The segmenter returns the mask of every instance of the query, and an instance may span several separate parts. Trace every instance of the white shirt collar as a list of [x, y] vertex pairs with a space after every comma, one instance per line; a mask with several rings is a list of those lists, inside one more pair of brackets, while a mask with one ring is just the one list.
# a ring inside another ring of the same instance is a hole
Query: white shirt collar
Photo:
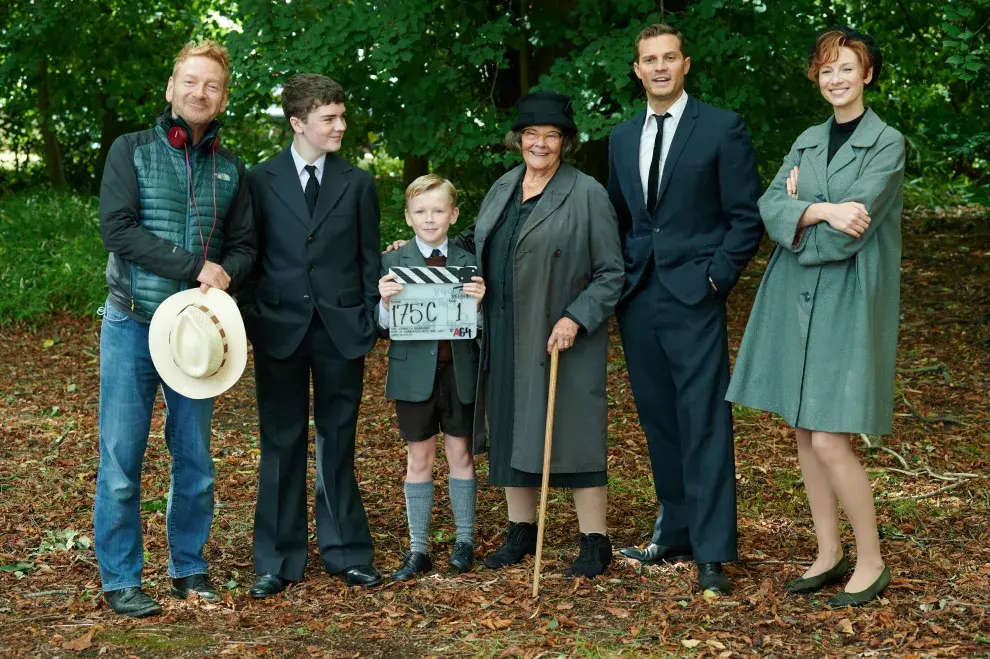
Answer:
[[321, 178], [326, 158], [326, 153], [321, 154], [313, 163], [307, 163], [296, 150], [293, 144], [290, 148], [291, 153], [297, 174], [302, 177], [305, 172], [305, 167], [310, 164], [312, 164], [316, 166], [318, 180]]
[[[688, 95], [686, 91], [682, 91], [681, 95], [667, 111], [670, 115], [670, 122], [676, 125], [685, 110], [688, 98]], [[648, 102], [645, 123], [649, 124], [651, 117], [658, 114], [652, 108]]]
[[441, 245], [437, 247], [432, 247], [423, 243], [417, 235], [415, 239], [416, 244], [424, 258], [428, 258], [432, 253], [434, 249], [439, 249], [445, 258], [448, 253], [448, 246], [449, 242], [446, 237]]

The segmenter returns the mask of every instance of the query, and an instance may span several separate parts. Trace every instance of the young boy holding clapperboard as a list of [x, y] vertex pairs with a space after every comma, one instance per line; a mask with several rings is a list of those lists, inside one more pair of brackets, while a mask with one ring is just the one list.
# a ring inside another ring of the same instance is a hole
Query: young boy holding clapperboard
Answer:
[[[421, 340], [393, 341], [390, 346], [386, 396], [395, 401], [401, 438], [407, 442], [408, 454], [405, 493], [410, 536], [410, 551], [405, 554], [401, 567], [392, 574], [393, 581], [406, 581], [433, 568], [428, 551], [429, 527], [434, 498], [433, 469], [436, 452], [436, 435], [442, 431], [449, 470], [449, 495], [456, 526], [456, 543], [449, 560], [450, 565], [458, 574], [472, 569], [475, 503], [477, 490], [471, 443], [479, 352], [477, 341], [472, 338], [461, 340]], [[432, 173], [416, 179], [407, 187], [405, 217], [417, 236], [398, 250], [383, 255], [379, 292], [382, 298], [379, 311], [379, 324], [386, 332], [390, 323], [390, 299], [404, 288], [390, 267], [431, 267], [476, 266], [475, 257], [447, 240], [448, 229], [458, 218], [457, 193], [451, 182]], [[485, 292], [484, 280], [474, 275], [463, 287], [464, 292], [480, 304]]]

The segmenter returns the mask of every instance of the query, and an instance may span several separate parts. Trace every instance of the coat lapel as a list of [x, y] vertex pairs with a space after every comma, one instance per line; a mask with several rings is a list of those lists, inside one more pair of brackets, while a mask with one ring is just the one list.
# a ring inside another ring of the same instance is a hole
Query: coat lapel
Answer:
[[322, 223], [331, 212], [347, 189], [350, 183], [350, 177], [345, 175], [354, 168], [351, 164], [336, 154], [327, 153], [319, 194], [311, 225], [313, 232]]
[[862, 119], [848, 140], [836, 153], [831, 162], [827, 166], [827, 175], [830, 185], [836, 173], [857, 159], [858, 152], [854, 148], [867, 148], [874, 145], [885, 125], [871, 109], [867, 109]]
[[[636, 115], [633, 119], [635, 130], [629, 131], [630, 138], [635, 137], [635, 141], [627, 145], [621, 145], [621, 153], [630, 160], [628, 167], [631, 172], [632, 202], [639, 208], [645, 208], [645, 192], [642, 186], [642, 179], [640, 167], [640, 146], [647, 113], [645, 109]], [[627, 204], [631, 201], [627, 198]]]
[[497, 223], [524, 173], [526, 165], [519, 165], [508, 173], [496, 183], [496, 189], [489, 202], [483, 205], [474, 225], [475, 229], [474, 237], [478, 259], [480, 264], [485, 241]]
[[562, 163], [558, 170], [547, 184], [542, 196], [521, 230], [517, 245], [522, 243], [528, 234], [547, 219], [561, 204], [570, 192], [577, 177], [577, 170], [566, 163]]
[[308, 229], [310, 222], [310, 216], [303, 191], [289, 147], [287, 148], [273, 159], [267, 170], [268, 174], [272, 177], [269, 183], [276, 196], [291, 210], [294, 217]]
[[821, 191], [824, 197], [828, 194], [826, 181], [828, 136], [831, 119], [800, 135], [793, 148], [809, 152], [806, 157], [802, 157], [799, 169], [803, 172], [810, 169], [812, 175], [816, 180], [814, 187]]
[[657, 197], [657, 207], [654, 212], [659, 209], [661, 201], [669, 184], [678, 160], [696, 125], [699, 112], [699, 105], [697, 100], [689, 95], [684, 112], [679, 121], [670, 147], [668, 151], [667, 157], [663, 163], [663, 169]]
[[425, 267], [426, 263], [425, 259], [420, 251], [415, 239], [412, 239], [403, 246], [400, 251], [400, 264], [405, 267]]

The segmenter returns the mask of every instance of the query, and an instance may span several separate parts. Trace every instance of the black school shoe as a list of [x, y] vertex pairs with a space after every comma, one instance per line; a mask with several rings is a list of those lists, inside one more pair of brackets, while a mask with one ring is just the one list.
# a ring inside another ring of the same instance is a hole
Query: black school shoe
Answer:
[[115, 613], [135, 618], [142, 618], [160, 614], [163, 608], [150, 597], [139, 587], [128, 587], [104, 592], [104, 600]]
[[612, 545], [607, 535], [595, 533], [589, 534], [580, 533], [580, 549], [579, 556], [566, 572], [566, 577], [571, 578], [582, 577], [593, 578], [603, 573], [609, 566], [612, 561]]
[[472, 544], [467, 542], [457, 542], [449, 558], [448, 564], [456, 573], [461, 574], [468, 572], [473, 568], [474, 560], [473, 553], [474, 549]]
[[414, 578], [418, 574], [423, 574], [430, 571], [433, 566], [432, 561], [428, 554], [416, 551], [410, 551], [405, 553], [402, 564], [391, 576], [393, 581], [408, 581]]
[[494, 552], [484, 559], [485, 565], [490, 569], [498, 569], [520, 563], [526, 555], [535, 555], [538, 529], [535, 523], [514, 522], [510, 521], [505, 542]]

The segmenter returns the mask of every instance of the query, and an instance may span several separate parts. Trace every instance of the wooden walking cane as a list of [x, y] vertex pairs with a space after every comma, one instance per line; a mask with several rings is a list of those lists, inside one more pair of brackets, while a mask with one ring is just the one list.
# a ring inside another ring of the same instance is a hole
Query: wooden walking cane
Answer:
[[544, 448], [544, 455], [538, 523], [538, 531], [533, 580], [533, 599], [537, 598], [539, 594], [539, 584], [543, 543], [550, 474], [554, 416], [559, 351], [556, 340], [553, 345], [551, 354], [550, 377]]

